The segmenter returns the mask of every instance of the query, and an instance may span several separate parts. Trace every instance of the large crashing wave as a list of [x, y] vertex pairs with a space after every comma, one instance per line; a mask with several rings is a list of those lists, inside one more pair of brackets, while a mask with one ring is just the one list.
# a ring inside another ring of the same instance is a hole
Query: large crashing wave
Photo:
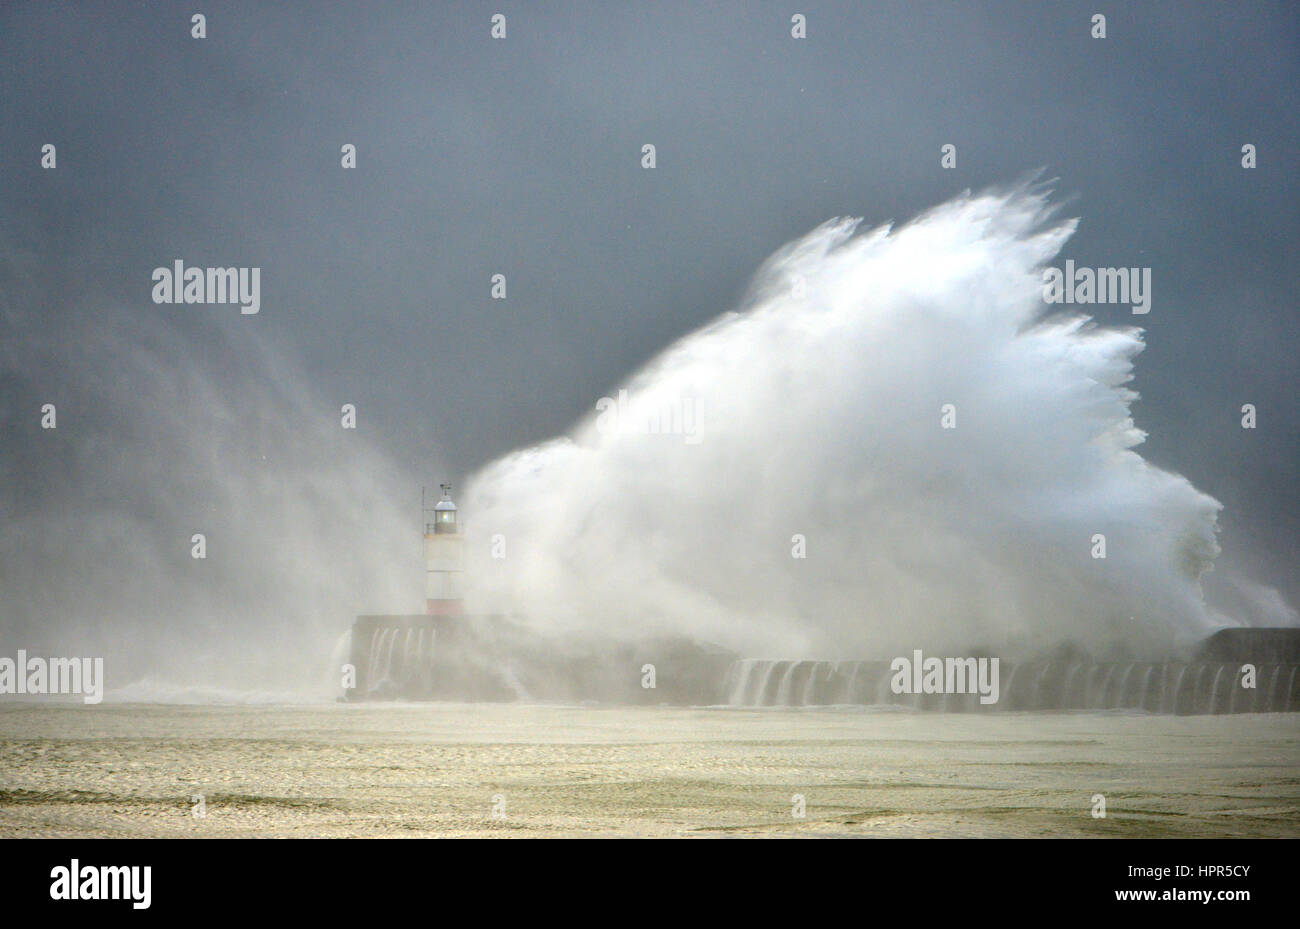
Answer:
[[567, 437], [509, 455], [476, 474], [468, 495], [473, 610], [511, 612], [557, 634], [601, 632], [626, 639], [666, 633], [710, 640], [754, 656], [855, 658], [897, 654], [907, 648], [1039, 651], [1070, 642], [1093, 652], [1164, 650], [1222, 623], [1203, 603], [1199, 580], [1216, 557], [1216, 502], [1180, 476], [1152, 466], [1134, 450], [1145, 438], [1130, 417], [1132, 362], [1143, 346], [1138, 328], [1099, 328], [1085, 316], [1056, 314], [1043, 300], [1043, 270], [1073, 233], [1077, 221], [1056, 219], [1042, 185], [963, 195], [900, 227], [857, 232], [857, 220], [833, 220], [781, 250], [759, 272], [746, 305], [670, 346]]

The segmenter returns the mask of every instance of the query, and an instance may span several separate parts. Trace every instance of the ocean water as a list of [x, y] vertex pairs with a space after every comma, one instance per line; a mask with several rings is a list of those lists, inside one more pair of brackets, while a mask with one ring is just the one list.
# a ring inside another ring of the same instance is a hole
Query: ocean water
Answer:
[[[1181, 717], [1120, 713], [999, 713], [950, 715], [870, 708], [766, 709], [449, 704], [199, 706], [107, 704], [91, 707], [7, 703], [0, 707], [0, 836], [714, 836], [1063, 836], [1067, 837], [1300, 836], [1300, 714]], [[1105, 798], [1105, 818], [1094, 817], [1097, 794]]]

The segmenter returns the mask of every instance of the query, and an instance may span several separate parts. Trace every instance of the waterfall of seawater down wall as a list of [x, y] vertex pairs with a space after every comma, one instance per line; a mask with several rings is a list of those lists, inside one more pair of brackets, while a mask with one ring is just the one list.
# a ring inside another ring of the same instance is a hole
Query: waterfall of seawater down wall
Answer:
[[[635, 652], [595, 650], [576, 660], [545, 659], [546, 642], [533, 640], [514, 650], [496, 651], [494, 643], [510, 636], [500, 627], [487, 643], [450, 626], [442, 640], [427, 617], [368, 617], [353, 630], [353, 649], [360, 680], [352, 699], [394, 698], [466, 700], [694, 704], [744, 707], [897, 706], [942, 712], [1125, 710], [1184, 715], [1300, 711], [1300, 638], [1290, 630], [1273, 630], [1267, 638], [1249, 635], [1204, 646], [1201, 656], [1186, 662], [1055, 660], [1020, 661], [964, 659], [964, 672], [956, 674], [956, 660], [939, 662], [954, 669], [943, 692], [927, 692], [929, 686], [894, 688], [899, 679], [891, 661], [731, 660], [726, 655], [687, 652], [662, 644]], [[637, 684], [647, 660], [659, 669], [665, 687], [648, 691]], [[493, 624], [488, 617], [473, 617], [466, 621], [483, 627]], [[690, 681], [680, 677], [686, 667], [696, 672]], [[1227, 660], [1224, 650], [1237, 652], [1236, 660]]]
[[[1199, 583], [1216, 556], [1216, 501], [1137, 453], [1144, 436], [1130, 417], [1132, 363], [1144, 345], [1138, 328], [1098, 328], [1075, 307], [1046, 304], [1043, 279], [1076, 225], [1053, 217], [1046, 192], [1032, 184], [955, 199], [899, 227], [857, 232], [854, 221], [832, 221], [778, 252], [761, 271], [741, 309], [680, 340], [599, 401], [571, 435], [506, 456], [474, 476], [465, 501], [472, 610], [524, 617], [537, 630], [558, 636], [595, 630], [630, 640], [649, 631], [716, 644], [737, 654], [887, 658], [917, 647], [955, 656], [996, 647], [1004, 658], [1042, 656], [1067, 643], [1085, 654], [1163, 658], [1232, 620], [1207, 610]], [[804, 665], [772, 673], [770, 688], [807, 689]], [[505, 541], [505, 558], [492, 558], [494, 538]]]
[[1242, 662], [1210, 662], [1176, 663], [1128, 662], [1103, 663], [1051, 661], [1000, 662], [997, 704], [981, 705], [977, 693], [895, 693], [891, 683], [895, 676], [888, 662], [775, 661], [747, 660], [733, 663], [724, 686], [726, 703], [737, 706], [893, 705], [949, 712], [1004, 710], [1131, 710], [1182, 715], [1266, 712], [1294, 712], [1300, 710], [1300, 664], [1263, 664], [1256, 669], [1255, 687], [1241, 687]]
[[432, 668], [435, 634], [433, 628], [413, 627], [377, 627], [371, 631], [364, 679], [375, 693], [395, 695], [416, 694], [428, 689]]

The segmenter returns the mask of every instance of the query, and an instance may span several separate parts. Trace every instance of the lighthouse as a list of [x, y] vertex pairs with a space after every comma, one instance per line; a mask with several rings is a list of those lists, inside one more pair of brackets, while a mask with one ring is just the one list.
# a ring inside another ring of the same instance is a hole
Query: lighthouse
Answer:
[[458, 520], [457, 507], [450, 497], [450, 484], [440, 484], [442, 496], [431, 510], [426, 507], [424, 532], [426, 565], [426, 614], [431, 615], [461, 615], [463, 611], [464, 539]]

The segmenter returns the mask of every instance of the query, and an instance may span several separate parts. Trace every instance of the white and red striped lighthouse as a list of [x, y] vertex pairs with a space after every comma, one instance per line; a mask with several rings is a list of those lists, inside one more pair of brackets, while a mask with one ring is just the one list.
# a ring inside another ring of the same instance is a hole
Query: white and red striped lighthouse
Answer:
[[431, 615], [463, 615], [464, 541], [457, 519], [457, 508], [450, 496], [450, 484], [441, 484], [442, 497], [431, 510], [425, 510], [426, 602], [426, 614]]

